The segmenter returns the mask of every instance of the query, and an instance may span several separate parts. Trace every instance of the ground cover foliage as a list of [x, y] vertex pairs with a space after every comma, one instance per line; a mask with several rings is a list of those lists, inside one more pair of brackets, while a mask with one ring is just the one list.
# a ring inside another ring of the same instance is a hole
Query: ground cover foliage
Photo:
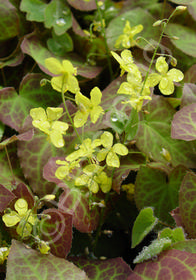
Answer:
[[0, 171], [0, 277], [7, 280], [22, 279], [102, 279], [126, 280], [153, 279], [196, 279], [196, 93], [196, 0], [169, 1], [147, 0], [132, 1], [62, 0], [0, 0], [0, 69]]

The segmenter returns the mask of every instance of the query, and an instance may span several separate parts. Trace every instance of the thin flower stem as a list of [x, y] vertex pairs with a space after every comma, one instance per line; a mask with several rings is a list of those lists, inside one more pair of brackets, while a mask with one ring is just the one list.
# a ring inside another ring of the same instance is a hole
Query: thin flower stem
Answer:
[[13, 170], [10, 159], [7, 149], [6, 145], [5, 147], [5, 150], [8, 162], [9, 167], [12, 175], [13, 180], [13, 184], [15, 184], [15, 177], [13, 171]]
[[106, 35], [105, 30], [105, 28], [103, 24], [103, 20], [102, 13], [100, 7], [98, 3], [98, 0], [95, 0], [98, 12], [99, 17], [101, 24], [101, 29], [104, 40], [105, 47], [106, 51], [107, 58], [109, 70], [111, 80], [113, 80], [113, 74], [111, 61], [110, 57], [110, 53], [107, 43]]
[[64, 106], [66, 112], [70, 121], [77, 136], [81, 143], [82, 143], [82, 140], [77, 130], [74, 125], [73, 121], [70, 115], [66, 104], [64, 95], [63, 91], [61, 91], [62, 99]]
[[166, 22], [163, 22], [163, 26], [161, 34], [159, 38], [158, 44], [157, 45], [154, 51], [153, 56], [150, 63], [147, 73], [144, 80], [142, 88], [140, 92], [140, 95], [142, 95], [143, 90], [145, 86], [147, 79], [149, 75], [149, 73], [151, 69], [152, 65], [154, 61], [155, 56], [157, 55], [157, 51], [159, 47], [161, 41], [164, 34], [165, 29], [171, 18], [174, 14], [176, 12], [176, 8], [172, 13], [169, 18], [164, 21]]

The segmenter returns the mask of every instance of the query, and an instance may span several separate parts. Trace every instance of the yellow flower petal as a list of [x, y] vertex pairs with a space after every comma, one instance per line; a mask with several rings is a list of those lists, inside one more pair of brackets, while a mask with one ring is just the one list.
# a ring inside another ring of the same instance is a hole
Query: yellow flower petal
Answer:
[[58, 108], [48, 107], [46, 110], [47, 116], [49, 121], [53, 121], [58, 119], [62, 116], [63, 112], [63, 108]]
[[27, 213], [28, 209], [28, 204], [26, 200], [22, 198], [21, 198], [16, 201], [14, 206], [16, 210], [20, 216], [23, 216]]
[[93, 105], [99, 105], [101, 102], [102, 94], [99, 88], [98, 87], [94, 87], [91, 91], [90, 93], [91, 99]]
[[16, 225], [19, 221], [20, 222], [21, 219], [16, 211], [10, 211], [12, 212], [3, 215], [2, 218], [3, 221], [7, 227], [11, 227]]
[[48, 70], [52, 73], [56, 75], [60, 75], [63, 71], [63, 68], [61, 63], [60, 62], [60, 61], [55, 58], [52, 57], [50, 58], [45, 59], [45, 65]]
[[106, 158], [106, 162], [108, 166], [115, 167], [119, 168], [120, 164], [119, 158], [118, 157], [115, 152], [111, 151], [110, 151], [107, 156]]

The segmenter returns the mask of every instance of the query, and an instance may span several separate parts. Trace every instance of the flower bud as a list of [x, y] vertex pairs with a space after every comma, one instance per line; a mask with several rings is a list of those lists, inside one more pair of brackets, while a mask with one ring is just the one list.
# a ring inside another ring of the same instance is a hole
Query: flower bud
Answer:
[[176, 9], [176, 11], [184, 11], [188, 8], [185, 6], [177, 6]]

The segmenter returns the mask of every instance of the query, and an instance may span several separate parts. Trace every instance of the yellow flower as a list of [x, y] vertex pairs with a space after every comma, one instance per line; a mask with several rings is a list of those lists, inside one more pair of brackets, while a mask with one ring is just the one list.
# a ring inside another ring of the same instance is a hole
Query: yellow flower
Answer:
[[11, 211], [6, 210], [5, 213], [2, 218], [3, 221], [7, 227], [12, 227], [18, 224], [16, 230], [19, 235], [25, 238], [26, 237], [27, 237], [31, 234], [33, 226], [36, 223], [37, 217], [36, 215], [32, 214], [30, 208], [28, 211], [28, 204], [26, 200], [22, 198], [21, 198], [16, 201], [14, 206], [16, 211], [9, 210]]
[[70, 178], [69, 174], [73, 171], [71, 170], [75, 169], [76, 167], [80, 167], [79, 160], [78, 161], [74, 161], [70, 163], [66, 161], [58, 160], [57, 159], [56, 164], [63, 165], [59, 167], [58, 167], [55, 173], [55, 176], [59, 179], [61, 180], [65, 178], [68, 180], [70, 179]]
[[101, 143], [104, 147], [97, 155], [97, 160], [99, 161], [103, 161], [106, 157], [106, 162], [108, 166], [113, 167], [117, 167], [117, 169], [120, 165], [120, 161], [118, 156], [116, 154], [124, 156], [128, 154], [128, 150], [126, 146], [120, 143], [117, 143], [113, 145], [113, 136], [110, 132], [106, 131], [101, 135]]
[[0, 250], [0, 265], [2, 265], [7, 258], [9, 254], [9, 248], [7, 247], [1, 247]]
[[68, 124], [57, 120], [58, 119], [62, 116], [63, 112], [63, 108], [56, 108], [48, 107], [45, 112], [44, 108], [38, 107], [40, 108], [35, 108], [30, 110], [30, 114], [33, 120], [32, 123], [34, 127], [38, 128], [49, 136], [50, 141], [52, 142], [55, 147], [59, 148], [64, 146], [64, 142], [62, 134], [63, 135], [65, 135], [68, 128]]
[[118, 48], [122, 45], [123, 48], [128, 48], [132, 47], [136, 45], [136, 40], [135, 42], [134, 36], [139, 33], [143, 30], [143, 26], [141, 24], [133, 27], [130, 26], [130, 23], [127, 19], [125, 26], [123, 30], [123, 34], [120, 35], [116, 41], [115, 46], [117, 48]]
[[142, 77], [137, 76], [137, 80], [133, 75], [131, 75], [130, 76], [128, 72], [127, 78], [127, 82], [123, 82], [117, 92], [119, 94], [124, 94], [129, 96], [129, 99], [126, 101], [121, 102], [124, 103], [128, 103], [135, 109], [139, 112], [141, 110], [143, 103], [144, 100], [151, 100], [150, 94], [151, 94], [149, 87], [146, 84], [144, 87], [142, 93], [141, 92], [143, 84], [142, 81]]
[[77, 104], [79, 108], [79, 111], [77, 111], [74, 117], [74, 123], [75, 127], [82, 127], [87, 121], [89, 114], [92, 122], [92, 123], [96, 123], [96, 122], [101, 114], [103, 114], [103, 110], [101, 106], [100, 106], [102, 94], [98, 87], [94, 87], [91, 91], [90, 93], [91, 99], [89, 99], [80, 93], [80, 92], [76, 94], [75, 99]]
[[155, 66], [156, 70], [161, 74], [155, 73], [150, 74], [147, 80], [147, 85], [151, 87], [153, 87], [159, 84], [159, 90], [165, 95], [169, 95], [173, 93], [174, 91], [174, 83], [172, 82], [177, 82], [181, 81], [184, 77], [183, 73], [179, 70], [174, 68], [168, 71], [168, 65], [165, 60], [165, 57], [162, 57], [162, 56], [157, 59]]
[[83, 141], [83, 142], [79, 147], [79, 149], [75, 151], [66, 157], [66, 160], [72, 162], [80, 158], [86, 158], [84, 157], [90, 158], [94, 157], [93, 156], [94, 151], [95, 153], [95, 148], [101, 145], [101, 141], [100, 139], [96, 139], [93, 141], [89, 138], [88, 138]]
[[38, 244], [38, 248], [41, 254], [49, 254], [50, 248], [51, 247], [47, 244], [49, 243], [42, 240], [40, 240]]
[[107, 175], [103, 170], [103, 167], [100, 166], [95, 164], [89, 164], [91, 165], [87, 165], [83, 170], [84, 173], [75, 180], [75, 185], [78, 186], [87, 186], [91, 192], [96, 193], [99, 191], [99, 186], [103, 192], [106, 193], [110, 191], [112, 184], [112, 179], [109, 177]]
[[60, 92], [65, 92], [69, 90], [71, 92], [75, 94], [76, 93], [80, 91], [78, 81], [75, 75], [77, 75], [77, 71], [69, 60], [63, 60], [61, 64], [59, 60], [58, 60], [52, 57], [51, 58], [47, 58], [45, 61], [45, 65], [48, 70], [52, 73], [56, 75], [58, 75], [51, 79], [51, 84], [54, 89]]
[[131, 51], [129, 50], [125, 50], [121, 52], [121, 56], [120, 56], [116, 53], [112, 51], [111, 52], [111, 53], [116, 60], [117, 60], [120, 65], [121, 71], [121, 76], [126, 72], [130, 73], [134, 73], [135, 76], [140, 75], [140, 71], [138, 74], [138, 68], [134, 63]]

